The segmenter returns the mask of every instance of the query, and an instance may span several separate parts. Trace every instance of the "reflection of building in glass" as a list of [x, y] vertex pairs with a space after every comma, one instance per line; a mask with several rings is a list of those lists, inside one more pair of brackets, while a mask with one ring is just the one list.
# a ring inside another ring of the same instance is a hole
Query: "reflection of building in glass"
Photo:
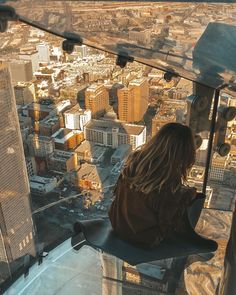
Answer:
[[98, 118], [100, 116], [105, 114], [105, 113], [109, 108], [109, 94], [107, 90], [104, 85], [98, 84], [93, 84], [87, 88], [85, 92], [85, 105], [86, 109], [90, 109], [94, 118]]
[[149, 88], [148, 82], [146, 78], [140, 78], [142, 79], [138, 79], [131, 81], [129, 84], [129, 88], [125, 87], [121, 89], [118, 89], [117, 93], [118, 95], [118, 112], [119, 118], [121, 121], [130, 122], [137, 122], [141, 121], [146, 111], [148, 106]]
[[23, 105], [31, 103], [35, 101], [36, 100], [35, 93], [35, 87], [33, 83], [18, 83], [18, 85], [14, 86], [14, 90], [15, 94], [16, 104]]
[[145, 45], [150, 43], [150, 41], [151, 31], [146, 29], [147, 30], [143, 30], [137, 29], [136, 28], [130, 31], [129, 32], [129, 40], [131, 40], [137, 42], [138, 44]]
[[[11, 80], [8, 68], [2, 64], [0, 67], [0, 91], [1, 95], [0, 104], [0, 126], [1, 130], [0, 145], [0, 232], [0, 262], [10, 263], [22, 256], [28, 254], [35, 255], [34, 232], [29, 199], [30, 192], [28, 179], [19, 124], [16, 109], [15, 100], [11, 84]], [[0, 274], [1, 277], [1, 269]]]
[[28, 137], [28, 143], [30, 154], [33, 156], [44, 157], [50, 154], [54, 151], [54, 142], [50, 137], [38, 135], [39, 134], [30, 134]]
[[141, 125], [127, 124], [123, 123], [119, 121], [92, 120], [85, 125], [85, 139], [93, 142], [100, 145], [108, 146], [113, 148], [117, 148], [120, 144], [130, 144], [133, 150], [142, 145], [146, 142], [146, 127]]

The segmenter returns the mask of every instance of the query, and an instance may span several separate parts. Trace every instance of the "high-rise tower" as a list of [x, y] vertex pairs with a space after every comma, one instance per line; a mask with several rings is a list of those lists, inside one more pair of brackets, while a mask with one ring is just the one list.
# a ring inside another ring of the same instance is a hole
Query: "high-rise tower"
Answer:
[[105, 113], [109, 108], [109, 94], [104, 85], [100, 84], [93, 84], [87, 88], [85, 92], [85, 105], [86, 109], [90, 109], [92, 113], [92, 117], [94, 118], [98, 118], [103, 115], [105, 114]]
[[0, 64], [0, 261], [8, 265], [11, 273], [11, 262], [27, 254], [34, 256], [35, 254], [34, 231], [29, 198], [30, 191], [25, 161], [19, 123], [16, 108], [16, 104], [12, 87], [10, 73], [6, 65]]
[[137, 122], [141, 121], [147, 109], [148, 105], [149, 91], [148, 80], [145, 78], [139, 78], [141, 79], [137, 79], [130, 82], [128, 88], [123, 88], [118, 90], [117, 95], [118, 93], [118, 115], [120, 120], [127, 122]]

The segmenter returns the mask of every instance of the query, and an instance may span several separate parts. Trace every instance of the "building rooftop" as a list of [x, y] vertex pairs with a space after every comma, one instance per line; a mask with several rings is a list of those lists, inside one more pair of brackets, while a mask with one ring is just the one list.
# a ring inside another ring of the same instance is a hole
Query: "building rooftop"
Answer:
[[59, 143], [63, 143], [62, 144], [66, 142], [70, 138], [76, 134], [81, 133], [82, 133], [82, 131], [76, 130], [71, 130], [64, 128], [60, 128], [59, 130], [54, 133], [51, 137], [55, 140], [55, 142]]
[[41, 120], [39, 124], [42, 125], [49, 125], [51, 126], [58, 123], [59, 121], [59, 117], [57, 116], [52, 117], [48, 116], [44, 119], [42, 120]]
[[89, 86], [86, 90], [87, 91], [94, 92], [100, 88], [100, 87], [104, 85], [101, 84], [93, 84]]
[[78, 177], [84, 179], [86, 179], [92, 182], [102, 182], [106, 179], [108, 175], [108, 171], [105, 169], [98, 167], [95, 165], [85, 163], [83, 164], [82, 164], [80, 168], [77, 172]]
[[140, 78], [130, 81], [129, 85], [132, 86], [139, 86], [148, 79], [145, 78], [143, 77], [141, 78]]
[[79, 153], [83, 153], [87, 151], [90, 151], [94, 158], [97, 155], [101, 155], [105, 150], [106, 152], [107, 148], [102, 146], [97, 145], [92, 142], [85, 140], [75, 149], [75, 152]]
[[69, 109], [70, 110], [65, 111], [65, 114], [74, 114], [76, 113], [83, 114], [89, 110], [85, 110], [81, 108], [79, 104], [76, 104], [76, 105]]
[[29, 179], [30, 183], [30, 185], [36, 187], [34, 188], [38, 187], [42, 187], [41, 186], [49, 183], [53, 181], [54, 181], [55, 178], [49, 178], [33, 175], [35, 176], [31, 176]]
[[51, 142], [52, 140], [50, 137], [36, 134], [31, 134], [28, 136], [33, 138], [34, 139], [38, 139], [36, 140]]
[[57, 150], [55, 149], [53, 153], [48, 157], [51, 158], [49, 159], [60, 160], [64, 161], [69, 159], [76, 153], [72, 152]]
[[88, 122], [85, 126], [86, 129], [93, 129], [102, 131], [107, 132], [112, 132], [113, 127], [114, 128], [119, 128], [118, 133], [121, 133], [131, 135], [139, 135], [146, 127], [142, 125], [128, 124], [122, 122], [117, 120], [115, 121], [110, 121], [98, 120], [92, 119], [92, 120]]

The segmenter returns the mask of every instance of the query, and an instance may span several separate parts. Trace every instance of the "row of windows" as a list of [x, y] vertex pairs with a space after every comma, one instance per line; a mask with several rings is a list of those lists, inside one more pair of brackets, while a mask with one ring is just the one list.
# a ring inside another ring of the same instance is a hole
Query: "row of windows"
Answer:
[[27, 236], [22, 240], [23, 241], [19, 243], [19, 250], [22, 251], [24, 247], [28, 244], [29, 244], [30, 240], [32, 240], [33, 236], [31, 231], [29, 235], [25, 235]]

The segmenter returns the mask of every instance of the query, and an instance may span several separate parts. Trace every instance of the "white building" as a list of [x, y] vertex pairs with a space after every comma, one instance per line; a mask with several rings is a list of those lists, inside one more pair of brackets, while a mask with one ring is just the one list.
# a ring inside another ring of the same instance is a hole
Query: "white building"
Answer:
[[127, 124], [123, 122], [117, 121], [93, 120], [92, 120], [85, 125], [85, 139], [93, 142], [99, 145], [110, 146], [108, 147], [116, 148], [120, 145], [125, 144], [130, 144], [134, 150], [146, 142], [146, 127], [141, 125]]
[[83, 59], [87, 57], [87, 46], [85, 45], [81, 45], [83, 46], [76, 46], [76, 51], [80, 53], [81, 54], [81, 58]]
[[64, 113], [65, 121], [65, 127], [68, 129], [78, 129], [83, 131], [84, 129], [85, 124], [89, 122], [91, 119], [91, 110], [85, 110], [81, 109], [79, 105], [77, 103], [74, 107]]
[[48, 63], [49, 63], [50, 59], [50, 53], [49, 48], [47, 44], [40, 44], [38, 45], [37, 46], [38, 54], [39, 58], [39, 62]]
[[39, 195], [43, 195], [50, 192], [51, 191], [58, 185], [58, 181], [56, 177], [48, 178], [37, 176], [32, 176], [29, 178], [30, 184], [30, 189], [32, 193]]

